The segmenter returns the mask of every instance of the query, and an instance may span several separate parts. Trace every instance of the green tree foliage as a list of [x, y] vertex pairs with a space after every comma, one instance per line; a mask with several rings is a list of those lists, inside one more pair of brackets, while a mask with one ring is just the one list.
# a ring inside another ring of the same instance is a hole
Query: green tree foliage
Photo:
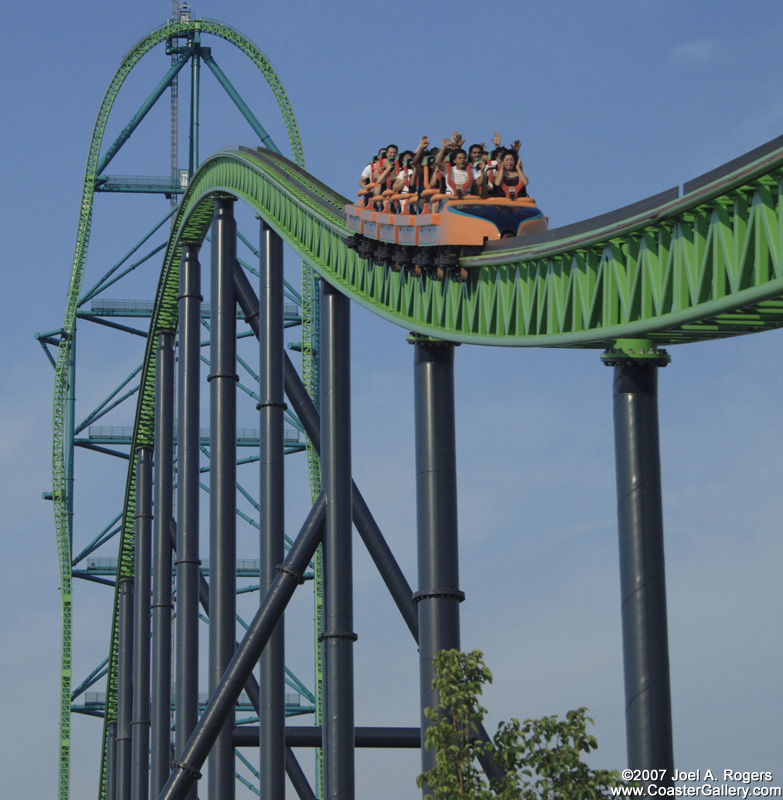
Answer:
[[[492, 681], [491, 673], [484, 663], [481, 651], [475, 650], [469, 653], [452, 650], [439, 652], [434, 664], [435, 674], [433, 685], [440, 693], [440, 707], [424, 711], [433, 722], [426, 732], [425, 746], [436, 751], [436, 766], [417, 778], [417, 785], [426, 787], [431, 800], [485, 800], [495, 798], [502, 800], [575, 800], [610, 797], [610, 787], [624, 785], [617, 771], [591, 770], [581, 759], [581, 755], [597, 748], [596, 738], [586, 732], [587, 723], [593, 724], [584, 707], [567, 713], [564, 720], [553, 716], [521, 723], [516, 719], [500, 724], [490, 744], [479, 739], [479, 731], [486, 711], [479, 703], [483, 685]], [[505, 773], [504, 778], [488, 781], [476, 763], [476, 756], [487, 754]]]

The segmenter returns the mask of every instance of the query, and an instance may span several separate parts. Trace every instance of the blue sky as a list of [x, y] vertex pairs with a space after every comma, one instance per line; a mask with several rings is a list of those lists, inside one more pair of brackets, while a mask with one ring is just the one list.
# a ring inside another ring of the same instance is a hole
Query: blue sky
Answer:
[[[220, 19], [248, 36], [268, 56], [294, 107], [310, 172], [349, 197], [368, 156], [385, 142], [413, 146], [424, 133], [434, 142], [458, 128], [470, 142], [520, 138], [531, 191], [554, 226], [578, 221], [672, 188], [771, 139], [783, 131], [783, 89], [780, 84], [783, 23], [778, 2], [624, 2], [524, 4], [501, 0], [486, 8], [470, 3], [259, 3], [196, 1], [192, 15]], [[498, 350], [463, 346], [456, 353], [459, 466], [463, 648], [482, 648], [496, 679], [485, 695], [491, 722], [590, 707], [600, 747], [592, 763], [618, 769], [625, 765], [622, 673], [611, 407], [611, 375], [593, 351]], [[169, 3], [143, 0], [130, 5], [44, 2], [6, 10], [0, 131], [4, 162], [2, 315], [4, 384], [0, 409], [4, 556], [0, 570], [0, 671], [5, 701], [0, 733], [0, 796], [25, 800], [56, 792], [60, 608], [51, 505], [39, 498], [50, 486], [52, 371], [32, 335], [62, 325], [87, 148], [99, 103], [126, 50], [170, 15]], [[781, 334], [670, 348], [672, 363], [660, 375], [660, 414], [676, 767], [683, 770], [768, 769], [783, 784], [781, 588]], [[357, 308], [353, 311], [354, 474], [411, 583], [415, 585], [415, 517], [412, 427], [412, 352], [401, 330]], [[357, 724], [417, 724], [417, 653], [358, 542], [356, 548]], [[86, 282], [94, 281], [166, 211], [163, 198], [98, 197]], [[78, 397], [85, 411], [138, 362], [138, 343], [82, 326]], [[107, 519], [123, 486], [123, 465], [81, 454], [77, 465], [82, 545]], [[76, 681], [102, 658], [108, 634], [107, 591], [78, 584], [75, 605]], [[360, 753], [356, 797], [415, 797], [416, 755]], [[159, 175], [168, 172], [167, 98], [117, 157], [110, 173]], [[202, 156], [229, 144], [254, 144], [252, 132], [203, 71]], [[269, 90], [245, 60], [219, 41], [209, 41], [220, 64], [284, 151], [285, 134]], [[156, 50], [133, 72], [112, 113], [106, 138], [113, 139], [167, 68], [168, 56]], [[92, 796], [96, 792], [99, 726], [92, 720], [74, 719], [73, 797]], [[311, 602], [298, 597], [288, 629], [292, 664], [308, 677]], [[305, 514], [301, 461], [290, 466], [288, 531], [294, 534]], [[108, 297], [147, 298], [155, 283], [157, 266], [151, 263]], [[112, 424], [130, 424], [131, 409], [106, 419]], [[244, 530], [241, 548], [254, 558], [252, 536]], [[286, 266], [290, 281], [298, 280], [294, 259]]]

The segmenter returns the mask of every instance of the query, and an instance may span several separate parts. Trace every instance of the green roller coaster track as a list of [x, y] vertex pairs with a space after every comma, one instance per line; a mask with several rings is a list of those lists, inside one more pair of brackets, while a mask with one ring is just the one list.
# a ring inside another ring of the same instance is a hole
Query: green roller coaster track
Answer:
[[471, 268], [467, 282], [421, 278], [364, 260], [345, 245], [347, 236], [342, 209], [346, 200], [276, 154], [242, 148], [219, 153], [206, 160], [191, 182], [175, 221], [158, 296], [162, 316], [169, 320], [175, 290], [173, 281], [181, 241], [201, 242], [212, 214], [212, 196], [224, 192], [245, 200], [317, 273], [371, 311], [418, 334], [461, 343], [525, 347], [602, 348], [624, 339], [648, 339], [659, 345], [714, 339], [783, 326], [783, 142], [777, 141], [764, 154], [694, 190], [616, 222], [601, 222], [583, 234], [553, 230], [528, 244], [523, 236], [506, 249], [493, 249], [461, 262]]
[[[199, 19], [168, 24], [153, 31], [139, 41], [124, 57], [106, 92], [97, 117], [90, 143], [78, 219], [76, 240], [65, 317], [60, 334], [55, 370], [53, 413], [52, 492], [61, 586], [62, 618], [62, 644], [61, 663], [59, 796], [66, 799], [69, 794], [70, 757], [72, 587], [70, 496], [66, 451], [66, 433], [70, 376], [74, 351], [76, 319], [90, 237], [95, 192], [102, 172], [121, 144], [115, 143], [100, 159], [100, 153], [108, 118], [117, 96], [127, 77], [142, 58], [158, 45], [175, 39], [192, 37], [196, 34], [209, 34], [220, 38], [235, 46], [253, 62], [269, 84], [284, 120], [294, 162], [304, 167], [303, 150], [293, 111], [282, 84], [263, 53], [240, 33], [225, 24], [213, 20]], [[133, 575], [133, 523], [126, 513], [123, 519], [121, 547], [117, 570], [118, 581]], [[312, 328], [311, 311], [312, 293], [305, 290], [303, 300], [303, 362], [306, 380], [310, 380], [313, 368], [311, 342]], [[109, 662], [106, 721], [116, 718], [116, 619], [113, 628]], [[317, 483], [317, 467], [312, 449], [308, 445], [311, 482]], [[306, 290], [312, 284], [308, 269], [303, 275], [303, 286]], [[133, 477], [126, 496], [133, 496]], [[138, 124], [146, 111], [140, 113], [132, 124]], [[145, 441], [142, 428], [139, 441]]]
[[[347, 247], [343, 208], [347, 201], [304, 171], [296, 126], [282, 87], [263, 56], [235, 31], [219, 23], [200, 20], [158, 28], [127, 54], [104, 99], [90, 146], [67, 311], [57, 360], [54, 413], [54, 491], [56, 530], [60, 557], [64, 620], [61, 775], [61, 796], [67, 796], [70, 698], [70, 544], [63, 442], [72, 336], [89, 235], [100, 145], [108, 113], [124, 78], [143, 55], [164, 40], [198, 31], [226, 38], [251, 57], [270, 83], [286, 120], [295, 162], [266, 150], [225, 150], [207, 159], [192, 178], [174, 220], [157, 289], [142, 370], [131, 452], [153, 445], [154, 421], [155, 336], [177, 330], [178, 267], [183, 243], [202, 244], [212, 219], [214, 197], [227, 194], [244, 201], [319, 275], [372, 312], [416, 334], [454, 342], [515, 347], [612, 348], [628, 340], [642, 340], [651, 347], [726, 337], [783, 327], [783, 141], [778, 140], [712, 175], [629, 210], [624, 216], [596, 220], [579, 229], [563, 229], [486, 248], [481, 254], [462, 260], [470, 270], [467, 282], [418, 277], [364, 260]], [[122, 518], [118, 578], [133, 576], [136, 464], [130, 458]], [[105, 724], [116, 715], [116, 603], [109, 664]], [[105, 791], [105, 765], [102, 769], [101, 792]]]
[[[207, 159], [192, 180], [175, 219], [156, 295], [145, 357], [132, 448], [152, 447], [154, 419], [155, 334], [177, 329], [178, 265], [183, 243], [202, 243], [212, 219], [214, 197], [229, 194], [244, 201], [325, 279], [341, 288], [350, 298], [389, 320], [418, 334], [459, 342], [513, 346], [603, 348], [625, 340], [648, 340], [652, 346], [734, 336], [783, 326], [783, 142], [772, 151], [680, 198], [608, 226], [560, 238], [553, 231], [546, 242], [500, 250], [465, 261], [475, 267], [466, 283], [419, 278], [362, 260], [346, 246], [347, 233], [341, 209], [346, 200], [285, 159], [268, 151], [226, 150]], [[132, 569], [135, 498], [135, 463], [131, 459], [127, 482], [121, 555], [126, 569]]]

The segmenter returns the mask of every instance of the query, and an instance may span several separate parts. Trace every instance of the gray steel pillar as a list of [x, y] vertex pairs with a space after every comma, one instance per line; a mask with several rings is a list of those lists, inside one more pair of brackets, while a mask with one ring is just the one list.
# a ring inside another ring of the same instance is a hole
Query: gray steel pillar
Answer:
[[352, 563], [352, 499], [350, 401], [350, 306], [347, 298], [326, 282], [321, 281], [321, 453], [322, 488], [327, 500], [324, 540], [324, 613], [323, 628], [324, 698], [324, 733], [325, 793], [327, 800], [353, 800], [355, 793], [354, 756], [353, 646], [356, 636], [353, 630]]
[[112, 722], [107, 725], [106, 745], [106, 768], [105, 772], [106, 800], [116, 800], [116, 744], [117, 722]]
[[191, 58], [191, 92], [190, 115], [189, 153], [188, 170], [189, 179], [193, 177], [199, 163], [199, 111], [200, 89], [200, 56], [197, 48]]
[[[384, 581], [417, 643], [419, 639], [417, 611], [409, 584], [396, 561], [355, 482], [352, 487], [353, 495], [353, 521]], [[285, 392], [315, 449], [320, 455], [320, 421], [319, 414], [301, 381], [291, 360], [285, 354]], [[240, 266], [235, 265], [235, 289], [238, 302], [257, 338], [260, 334], [258, 318], [259, 305], [248, 280]], [[504, 773], [485, 756], [478, 757], [488, 776], [500, 778]], [[479, 735], [485, 742], [490, 740], [482, 725]]]
[[[284, 411], [286, 407], [284, 400], [283, 251], [281, 238], [262, 221], [260, 239], [260, 367], [259, 371], [260, 457], [260, 598], [261, 602], [273, 583], [276, 567], [284, 562]], [[285, 800], [285, 642], [284, 619], [281, 618], [260, 659], [259, 701], [260, 797], [264, 800]]]
[[[178, 431], [176, 559], [177, 611], [175, 624], [176, 646], [175, 673], [176, 692], [175, 715], [175, 752], [177, 756], [182, 752], [198, 721], [198, 660], [200, 575], [199, 544], [200, 381], [201, 279], [197, 244], [184, 244], [179, 276], [179, 317], [177, 419]], [[197, 790], [194, 784], [187, 794], [188, 800], [196, 800]]]
[[[212, 227], [211, 301], [210, 396], [210, 560], [209, 689], [214, 692], [236, 649], [236, 401], [236, 309], [233, 286], [233, 273], [236, 256], [236, 225], [233, 213], [234, 198], [222, 197], [215, 201], [215, 215]], [[210, 753], [208, 775], [208, 800], [232, 800], [235, 795], [235, 758], [231, 737], [235, 716], [232, 711]]]
[[173, 611], [172, 598], [172, 552], [170, 527], [173, 510], [174, 386], [175, 364], [173, 344], [175, 335], [167, 332], [159, 334], [156, 364], [154, 501], [153, 543], [152, 630], [152, 659], [150, 795], [156, 797], [168, 777], [172, 758], [171, 737], [171, 678], [172, 656], [171, 644]]
[[413, 595], [418, 605], [421, 717], [422, 772], [435, 766], [435, 752], [424, 748], [425, 731], [433, 723], [424, 716], [424, 709], [439, 706], [439, 695], [432, 687], [434, 675], [433, 662], [439, 650], [460, 649], [459, 605], [465, 597], [459, 589], [456, 461], [454, 394], [454, 346], [450, 344], [415, 340], [414, 371], [418, 557], [419, 590]]
[[152, 497], [153, 455], [151, 447], [141, 447], [137, 454], [135, 548], [133, 677], [132, 760], [131, 797], [135, 800], [147, 800], [149, 793], [150, 698], [151, 568], [152, 534]]
[[[411, 598], [411, 589], [360, 492], [354, 482], [353, 487], [353, 520], [357, 529], [413, 636], [418, 642], [418, 622], [416, 610]], [[284, 353], [285, 392], [291, 405], [301, 422], [316, 451], [320, 454], [320, 416], [288, 355]], [[260, 335], [258, 320], [259, 303], [240, 265], [235, 266], [235, 289], [238, 301], [257, 339]]]
[[133, 579], [121, 579], [118, 615], [118, 672], [116, 742], [116, 800], [130, 800], [132, 763], [131, 758], [131, 726], [133, 695], [132, 673], [133, 669], [133, 600], [134, 588]]
[[652, 342], [625, 340], [603, 356], [604, 363], [614, 367], [613, 394], [623, 639], [628, 764], [631, 769], [666, 769], [667, 779], [656, 783], [670, 785], [674, 766], [673, 755], [661, 485], [657, 398], [657, 370], [670, 360], [664, 351], [657, 351]]

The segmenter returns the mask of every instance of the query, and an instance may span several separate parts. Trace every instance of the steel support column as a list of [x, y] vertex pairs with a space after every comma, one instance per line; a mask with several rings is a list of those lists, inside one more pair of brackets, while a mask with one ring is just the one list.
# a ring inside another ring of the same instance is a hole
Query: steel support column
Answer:
[[[236, 649], [236, 423], [236, 311], [233, 286], [233, 271], [236, 258], [236, 225], [233, 213], [234, 198], [224, 197], [215, 200], [215, 214], [212, 230], [211, 292], [210, 403], [210, 594], [209, 637], [209, 694], [214, 692]], [[208, 800], [232, 800], [235, 795], [235, 759], [231, 735], [236, 714], [231, 711], [209, 757], [208, 782]]]
[[419, 590], [413, 595], [418, 604], [421, 716], [422, 772], [434, 767], [435, 752], [424, 748], [425, 730], [433, 723], [424, 716], [424, 709], [439, 706], [439, 696], [432, 686], [434, 675], [433, 662], [438, 651], [460, 648], [459, 604], [465, 597], [459, 589], [456, 460], [454, 398], [454, 345], [416, 340], [414, 363], [418, 565]]
[[[193, 51], [191, 63], [191, 96], [190, 111], [189, 144], [188, 177], [192, 178], [199, 164], [199, 111], [200, 89], [200, 48], [196, 46]], [[200, 34], [196, 33], [194, 37], [197, 45], [200, 39]]]
[[643, 342], [621, 342], [616, 349], [604, 355], [604, 362], [614, 367], [613, 394], [623, 639], [628, 765], [634, 769], [665, 769], [669, 786], [674, 765], [673, 756], [661, 485], [657, 398], [657, 368], [667, 363], [669, 357]]
[[152, 668], [150, 794], [155, 798], [168, 777], [172, 758], [171, 737], [171, 678], [172, 655], [171, 643], [173, 608], [172, 603], [172, 552], [170, 527], [173, 510], [174, 386], [175, 366], [173, 332], [159, 333], [156, 363], [154, 495], [153, 548], [152, 625]]
[[324, 670], [324, 737], [325, 793], [327, 800], [353, 800], [355, 795], [354, 752], [353, 645], [356, 637], [353, 631], [352, 566], [352, 496], [350, 406], [350, 301], [326, 281], [322, 281], [321, 302], [321, 453], [322, 487], [327, 500], [324, 540], [324, 611], [323, 638]]
[[116, 795], [117, 782], [116, 775], [116, 744], [117, 722], [112, 722], [107, 725], [106, 746], [106, 800], [116, 800]]
[[[411, 588], [395, 559], [357, 486], [353, 482], [352, 489], [353, 521], [391, 595], [398, 607], [417, 644], [419, 640], [417, 607], [413, 601]], [[289, 358], [285, 354], [285, 392], [293, 409], [302, 423], [316, 451], [320, 454], [320, 416]], [[237, 300], [257, 338], [259, 337], [259, 303], [240, 265], [235, 265], [235, 289]], [[480, 756], [479, 761], [489, 776], [500, 778], [504, 773], [485, 756]], [[482, 725], [479, 735], [485, 742], [490, 740]]]
[[116, 800], [131, 800], [131, 726], [133, 695], [132, 679], [133, 663], [133, 604], [134, 584], [132, 579], [123, 579], [119, 591], [118, 628], [118, 675], [116, 741]]
[[[396, 561], [358, 487], [353, 483], [352, 511], [356, 528], [398, 608], [414, 638], [418, 643], [418, 622], [416, 610], [411, 598], [412, 592], [407, 580]], [[321, 453], [320, 416], [288, 355], [284, 353], [285, 392], [292, 407], [302, 424], [317, 453]], [[259, 303], [246, 276], [238, 264], [235, 268], [235, 288], [237, 300], [257, 338], [260, 334], [258, 321]]]
[[133, 686], [132, 747], [132, 760], [131, 797], [135, 800], [147, 800], [149, 793], [150, 698], [150, 644], [151, 624], [150, 615], [151, 593], [152, 509], [153, 456], [151, 447], [143, 447], [137, 452], [136, 493], [134, 610]]
[[[260, 502], [260, 598], [261, 602], [274, 581], [276, 568], [284, 561], [284, 409], [284, 347], [283, 258], [282, 239], [262, 221], [260, 236], [260, 366], [259, 370]], [[260, 659], [259, 701], [260, 795], [264, 800], [285, 800], [286, 755], [285, 744], [285, 620], [281, 618]]]
[[[199, 552], [199, 465], [200, 461], [199, 438], [200, 381], [201, 279], [197, 245], [184, 244], [179, 276], [178, 415], [178, 433], [176, 557], [177, 610], [176, 619], [176, 656], [175, 753], [179, 756], [198, 722], [198, 662], [200, 567]], [[196, 787], [192, 786], [187, 796], [191, 800], [196, 799]]]

